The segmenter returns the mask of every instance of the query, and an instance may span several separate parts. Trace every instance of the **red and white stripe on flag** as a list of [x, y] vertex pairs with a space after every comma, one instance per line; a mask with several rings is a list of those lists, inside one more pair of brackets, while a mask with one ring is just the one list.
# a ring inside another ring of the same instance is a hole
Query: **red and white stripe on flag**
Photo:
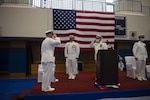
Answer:
[[103, 37], [102, 41], [104, 41], [104, 43], [107, 39], [113, 47], [114, 45], [114, 37], [115, 27], [114, 29], [115, 21], [115, 17], [114, 13], [110, 12], [104, 12], [86, 11], [78, 11], [80, 10], [76, 11], [76, 27], [75, 29], [59, 30], [61, 29], [57, 30], [55, 28], [54, 33], [58, 34], [56, 35], [61, 38], [61, 45], [58, 46], [61, 48], [62, 48], [66, 45], [64, 44], [69, 41], [69, 35], [74, 35], [75, 37], [75, 41], [79, 43], [81, 50], [89, 50], [94, 49], [90, 47], [91, 40], [92, 41], [94, 41], [97, 34], [101, 34]]

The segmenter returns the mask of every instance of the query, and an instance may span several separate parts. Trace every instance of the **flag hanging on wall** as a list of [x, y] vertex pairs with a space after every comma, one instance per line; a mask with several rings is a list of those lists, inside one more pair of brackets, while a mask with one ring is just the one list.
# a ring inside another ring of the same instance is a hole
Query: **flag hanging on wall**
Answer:
[[87, 11], [71, 10], [67, 10], [53, 9], [53, 23], [54, 33], [56, 33], [58, 37], [60, 37], [62, 44], [58, 47], [64, 47], [66, 42], [70, 41], [69, 40], [69, 35], [74, 35], [75, 37], [75, 41], [79, 43], [81, 49], [86, 50], [90, 50], [92, 49], [90, 46], [91, 41], [94, 41], [97, 34], [101, 34], [103, 37], [102, 41], [106, 42], [107, 40], [113, 47], [114, 43], [114, 33], [115, 27], [114, 29], [115, 20], [115, 16], [113, 12], [103, 12]]

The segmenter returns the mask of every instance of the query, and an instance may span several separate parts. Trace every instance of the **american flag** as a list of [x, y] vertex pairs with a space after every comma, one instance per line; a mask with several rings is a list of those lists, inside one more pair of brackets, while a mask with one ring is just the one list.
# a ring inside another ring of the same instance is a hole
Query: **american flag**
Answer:
[[99, 34], [103, 36], [103, 37], [102, 41], [106, 42], [108, 40], [113, 47], [114, 45], [114, 33], [115, 27], [114, 29], [115, 20], [115, 16], [113, 12], [103, 12], [87, 11], [71, 10], [67, 10], [53, 9], [53, 23], [54, 33], [56, 33], [58, 37], [60, 37], [62, 44], [58, 47], [64, 47], [66, 42], [70, 41], [69, 40], [69, 35], [74, 35], [75, 37], [75, 41], [79, 43], [81, 50], [90, 50], [92, 49], [90, 46], [91, 41], [94, 41], [97, 34]]

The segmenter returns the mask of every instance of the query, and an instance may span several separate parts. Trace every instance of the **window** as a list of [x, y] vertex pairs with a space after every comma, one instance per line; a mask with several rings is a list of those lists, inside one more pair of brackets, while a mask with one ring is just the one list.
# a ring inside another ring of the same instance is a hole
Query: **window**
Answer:
[[32, 1], [33, 3], [32, 2], [33, 6], [37, 7], [41, 7], [41, 0], [34, 0]]
[[113, 1], [115, 0], [106, 0], [106, 11], [109, 12], [114, 12], [114, 6]]
[[113, 3], [114, 0], [106, 0], [107, 3]]
[[113, 12], [114, 10], [113, 11], [114, 7], [113, 5], [106, 5], [106, 8], [107, 12]]
[[45, 8], [49, 8], [64, 9], [72, 9], [81, 10], [96, 11], [103, 11], [112, 12], [114, 11], [114, 7], [113, 2], [115, 0], [33, 0], [33, 6], [38, 7]]
[[52, 8], [65, 9], [73, 9], [73, 0], [51, 0], [52, 2]]

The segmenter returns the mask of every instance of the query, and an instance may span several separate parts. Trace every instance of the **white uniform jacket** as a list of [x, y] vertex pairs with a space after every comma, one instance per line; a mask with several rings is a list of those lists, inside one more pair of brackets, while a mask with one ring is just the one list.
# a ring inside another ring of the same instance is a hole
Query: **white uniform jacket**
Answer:
[[64, 52], [65, 50], [64, 54], [65, 52], [65, 57], [69, 59], [74, 59], [79, 58], [80, 51], [79, 44], [73, 41], [74, 42], [70, 42], [66, 43], [65, 48]]
[[146, 48], [146, 44], [140, 41], [139, 41], [135, 43], [134, 43], [132, 51], [134, 56], [137, 58], [139, 59], [137, 60], [147, 60], [145, 59], [149, 57], [148, 56]]
[[95, 61], [97, 56], [98, 50], [107, 50], [108, 48], [107, 44], [101, 41], [99, 43], [95, 43], [92, 41], [90, 45], [92, 47], [94, 47], [95, 51]]
[[55, 39], [47, 37], [43, 40], [41, 47], [41, 62], [55, 62], [54, 51], [55, 46], [59, 45], [61, 43], [60, 38], [56, 37]]

